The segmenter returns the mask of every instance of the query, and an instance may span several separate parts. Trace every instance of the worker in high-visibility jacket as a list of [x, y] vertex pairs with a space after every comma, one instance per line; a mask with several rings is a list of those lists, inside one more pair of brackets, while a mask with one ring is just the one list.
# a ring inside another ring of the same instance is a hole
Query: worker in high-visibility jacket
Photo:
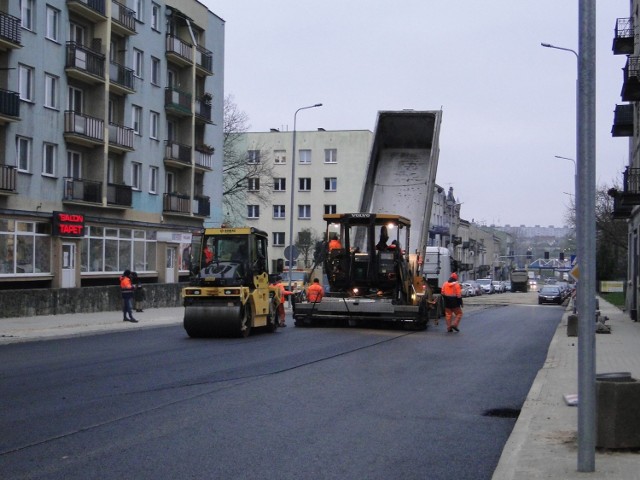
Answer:
[[452, 273], [448, 281], [444, 283], [441, 289], [441, 293], [443, 298], [445, 310], [445, 318], [447, 326], [447, 332], [459, 332], [459, 325], [463, 314], [462, 309], [463, 304], [461, 287], [457, 280], [458, 278], [456, 273]]
[[324, 295], [324, 288], [320, 284], [318, 278], [314, 278], [313, 283], [308, 287], [307, 292], [307, 300], [312, 303], [316, 303], [321, 301]]

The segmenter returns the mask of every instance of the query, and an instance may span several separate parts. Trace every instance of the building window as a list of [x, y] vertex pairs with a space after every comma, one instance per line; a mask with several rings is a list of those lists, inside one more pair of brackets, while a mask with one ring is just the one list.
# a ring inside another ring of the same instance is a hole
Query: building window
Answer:
[[274, 191], [286, 191], [286, 178], [274, 178]]
[[134, 48], [133, 51], [133, 70], [136, 77], [142, 78], [143, 70], [143, 52], [139, 50]]
[[247, 217], [250, 219], [257, 219], [260, 217], [259, 210], [259, 205], [247, 205], [248, 210]]
[[102, 273], [107, 272], [111, 274], [129, 269], [139, 272], [155, 272], [157, 268], [156, 263], [156, 236], [155, 232], [140, 230], [133, 230], [125, 228], [109, 228], [91, 226], [87, 228], [88, 234], [83, 238], [81, 248], [81, 264], [83, 273]]
[[151, 28], [154, 30], [159, 31], [160, 13], [160, 6], [156, 3], [152, 4], [151, 15]]
[[82, 171], [82, 157], [79, 152], [71, 151], [67, 151], [67, 165], [66, 176], [75, 179], [81, 179]]
[[273, 218], [276, 219], [282, 219], [286, 218], [285, 213], [285, 205], [273, 205]]
[[325, 177], [324, 181], [325, 187], [324, 186], [325, 191], [335, 192], [337, 189], [337, 178], [333, 177]]
[[57, 145], [49, 143], [44, 143], [43, 148], [42, 174], [46, 176], [55, 176], [55, 167], [57, 163]]
[[254, 178], [248, 178], [248, 191], [252, 192], [256, 192], [260, 190], [260, 185], [259, 178], [252, 177]]
[[18, 171], [29, 172], [30, 170], [32, 154], [32, 139], [24, 137], [16, 137], [16, 149], [18, 161]]
[[155, 57], [151, 57], [151, 83], [154, 85], [159, 86], [160, 84], [160, 68], [161, 64], [159, 59]]
[[310, 219], [311, 217], [311, 205], [298, 205], [298, 218], [301, 219]]
[[59, 35], [59, 27], [60, 11], [50, 6], [47, 6], [46, 13], [46, 38], [57, 42]]
[[142, 126], [141, 124], [142, 112], [142, 108], [136, 105], [132, 105], [132, 127], [136, 135], [141, 135], [141, 130]]
[[324, 150], [325, 154], [325, 163], [337, 163], [337, 149], [326, 149]]
[[303, 177], [299, 178], [299, 191], [311, 191], [311, 178], [307, 177]]
[[24, 274], [32, 275], [51, 274], [51, 222], [25, 222], [6, 219], [0, 219], [0, 276], [12, 276]]
[[131, 185], [133, 189], [137, 190], [141, 190], [141, 180], [142, 164], [138, 162], [132, 162], [132, 168]]
[[277, 164], [286, 164], [286, 151], [284, 150], [274, 150], [274, 163]]
[[156, 194], [158, 190], [158, 171], [159, 171], [158, 167], [152, 166], [149, 170], [149, 193]]
[[26, 29], [33, 30], [34, 18], [33, 20], [34, 6], [34, 0], [21, 0], [21, 26]]
[[59, 81], [58, 77], [49, 74], [45, 74], [45, 102], [44, 106], [50, 108], [59, 109], [59, 100], [58, 89]]
[[337, 212], [337, 206], [334, 204], [325, 204], [324, 207], [324, 213], [327, 214], [336, 214]]
[[273, 232], [273, 246], [284, 246], [285, 244], [285, 232]]
[[158, 112], [155, 112], [151, 111], [150, 114], [150, 138], [158, 140], [158, 132], [160, 116]]
[[21, 100], [30, 101], [34, 101], [34, 68], [23, 65], [19, 65], [19, 80], [20, 92], [19, 92]]
[[311, 164], [311, 150], [309, 149], [302, 149], [300, 150], [299, 151], [299, 163], [302, 164]]
[[247, 152], [248, 162], [250, 164], [259, 164], [260, 162], [260, 150], [250, 150]]
[[143, 15], [143, 0], [134, 0], [132, 8], [134, 12], [135, 19], [139, 21], [142, 21]]

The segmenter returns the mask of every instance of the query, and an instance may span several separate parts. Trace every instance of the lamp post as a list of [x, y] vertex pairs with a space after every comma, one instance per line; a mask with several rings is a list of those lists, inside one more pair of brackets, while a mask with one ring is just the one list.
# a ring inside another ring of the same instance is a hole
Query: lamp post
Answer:
[[296, 143], [296, 130], [297, 114], [302, 110], [314, 108], [323, 106], [321, 102], [313, 105], [298, 108], [294, 113], [293, 134], [293, 139], [291, 163], [291, 179], [290, 208], [289, 241], [289, 292], [292, 288], [292, 277], [291, 273], [292, 269], [294, 252], [293, 241], [293, 230], [294, 208], [295, 175], [295, 165]]
[[576, 214], [577, 254], [580, 267], [580, 278], [578, 284], [578, 394], [579, 398], [578, 413], [578, 472], [595, 472], [596, 414], [595, 351], [595, 331], [594, 327], [595, 309], [595, 141], [595, 112], [596, 6], [595, 0], [579, 0], [578, 16], [579, 46], [578, 53], [570, 49], [542, 43], [543, 47], [559, 49], [573, 53], [577, 57], [576, 128], [577, 163], [576, 168]]
[[567, 157], [556, 155], [553, 157], [560, 159], [564, 159], [568, 161], [571, 161], [574, 165], [574, 192], [577, 192], [578, 181], [577, 172], [577, 164], [575, 160], [575, 159]]

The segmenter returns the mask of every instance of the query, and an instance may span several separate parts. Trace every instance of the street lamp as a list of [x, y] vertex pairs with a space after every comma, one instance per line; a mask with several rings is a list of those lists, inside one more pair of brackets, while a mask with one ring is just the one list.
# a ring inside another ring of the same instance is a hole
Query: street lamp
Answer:
[[291, 171], [291, 186], [290, 203], [289, 248], [289, 291], [292, 291], [292, 277], [291, 273], [292, 269], [294, 252], [293, 243], [293, 230], [294, 208], [295, 175], [295, 165], [296, 143], [296, 129], [297, 115], [299, 111], [312, 108], [321, 107], [323, 103], [318, 103], [313, 105], [298, 108], [294, 113], [293, 134], [292, 156], [291, 163], [292, 164]]
[[564, 159], [568, 161], [571, 161], [574, 165], [574, 192], [578, 193], [577, 192], [578, 185], [577, 168], [577, 164], [575, 160], [571, 158], [557, 155], [553, 157], [560, 159]]

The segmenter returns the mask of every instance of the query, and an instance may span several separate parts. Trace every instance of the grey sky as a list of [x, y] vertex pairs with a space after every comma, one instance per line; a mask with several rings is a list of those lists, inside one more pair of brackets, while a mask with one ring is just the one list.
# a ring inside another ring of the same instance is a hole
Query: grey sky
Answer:
[[[541, 42], [578, 50], [578, 0], [498, 0], [453, 2], [449, 0], [325, 0], [320, 2], [307, 0], [200, 0], [226, 22], [225, 93], [233, 95], [238, 107], [249, 115], [251, 131], [292, 130], [295, 109], [320, 102], [325, 106], [298, 114], [297, 130], [374, 129], [378, 110], [402, 109], [443, 110], [437, 183], [446, 188], [451, 186], [462, 205], [461, 217], [481, 223], [504, 225], [564, 225], [564, 218], [574, 190], [574, 163], [553, 156], [575, 157], [577, 59], [572, 53], [541, 47]], [[597, 184], [620, 183], [628, 158], [628, 139], [611, 137], [614, 107], [621, 102], [622, 71], [627, 57], [613, 55], [611, 48], [616, 18], [629, 17], [629, 0], [602, 0], [597, 3]]]

